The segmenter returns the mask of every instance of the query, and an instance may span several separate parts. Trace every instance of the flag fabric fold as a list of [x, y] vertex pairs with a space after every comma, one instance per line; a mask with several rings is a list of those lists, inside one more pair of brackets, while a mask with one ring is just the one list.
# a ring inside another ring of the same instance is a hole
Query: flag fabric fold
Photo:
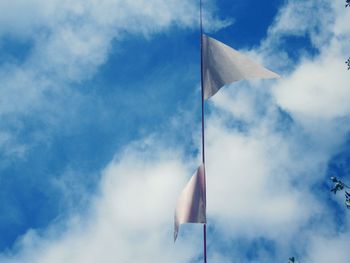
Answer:
[[207, 99], [214, 95], [218, 90], [226, 84], [245, 79], [258, 78], [277, 78], [279, 75], [254, 62], [234, 49], [214, 39], [203, 34], [202, 37], [202, 63], [204, 94], [204, 99]]
[[180, 225], [184, 223], [206, 223], [206, 199], [205, 178], [205, 174], [204, 165], [202, 164], [192, 176], [190, 180], [185, 187], [182, 192], [178, 200], [175, 213], [174, 236], [174, 242], [176, 241]]

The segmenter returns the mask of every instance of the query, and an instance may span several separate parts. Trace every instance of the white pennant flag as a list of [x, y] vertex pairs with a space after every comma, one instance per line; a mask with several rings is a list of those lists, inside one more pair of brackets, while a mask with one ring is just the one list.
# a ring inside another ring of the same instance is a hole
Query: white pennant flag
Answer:
[[258, 78], [277, 78], [279, 75], [271, 71], [252, 61], [242, 54], [230, 47], [218, 41], [203, 34], [202, 37], [202, 62], [204, 93], [204, 99], [207, 99], [214, 95], [220, 88], [226, 84], [245, 79]]
[[190, 180], [185, 187], [182, 192], [177, 203], [175, 214], [174, 237], [174, 241], [175, 243], [178, 233], [180, 224], [187, 223], [206, 223], [206, 197], [205, 180], [205, 176], [204, 165], [202, 164], [192, 176]]

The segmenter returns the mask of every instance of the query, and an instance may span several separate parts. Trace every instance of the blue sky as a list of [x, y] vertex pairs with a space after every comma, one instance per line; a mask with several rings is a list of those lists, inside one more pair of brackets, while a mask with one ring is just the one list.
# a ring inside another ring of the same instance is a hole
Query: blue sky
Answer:
[[[200, 162], [200, 111], [198, 2], [190, 0], [104, 1], [31, 1], [4, 1], [0, 3], [0, 204], [0, 262], [165, 262], [201, 262], [201, 227], [191, 225], [182, 227], [177, 244], [172, 243], [173, 214], [177, 197], [188, 179]], [[283, 76], [277, 81], [239, 82], [224, 88], [206, 106], [208, 209], [208, 259], [212, 262], [287, 262], [289, 256], [294, 255], [302, 262], [349, 262], [350, 217], [341, 194], [334, 196], [329, 193], [329, 176], [334, 175], [349, 181], [349, 154], [350, 109], [348, 101], [350, 75], [344, 62], [350, 53], [349, 10], [345, 9], [343, 1], [254, 1], [221, 1], [207, 0], [205, 4], [205, 31], [211, 36], [241, 51]]]

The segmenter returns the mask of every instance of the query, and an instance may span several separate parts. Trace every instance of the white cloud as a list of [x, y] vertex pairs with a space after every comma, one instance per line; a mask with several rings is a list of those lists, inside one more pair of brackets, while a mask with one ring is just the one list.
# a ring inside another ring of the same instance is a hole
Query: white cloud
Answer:
[[350, 111], [350, 107], [347, 99], [350, 95], [349, 83], [350, 77], [344, 65], [344, 54], [337, 54], [337, 51], [331, 53], [329, 49], [324, 52], [329, 54], [322, 54], [314, 60], [302, 62], [292, 74], [280, 82], [275, 88], [274, 93], [279, 104], [286, 110], [290, 112], [295, 116], [301, 115], [313, 118], [332, 119], [346, 117]]
[[[166, 29], [174, 25], [180, 27], [197, 27], [198, 21], [198, 7], [194, 2], [186, 0], [176, 1], [172, 0], [164, 1], [155, 0], [149, 1], [142, 0], [134, 1], [107, 0], [101, 1], [62, 1], [52, 0], [43, 2], [35, 0], [31, 1], [24, 1], [2, 2], [0, 10], [3, 14], [1, 24], [7, 30], [12, 25], [19, 29], [10, 29], [11, 34], [23, 38], [23, 31], [27, 31], [34, 44], [33, 50], [25, 66], [31, 68], [35, 68], [40, 75], [50, 74], [66, 80], [73, 81], [89, 78], [107, 58], [113, 39], [118, 39], [127, 34], [141, 34], [148, 36]], [[212, 24], [224, 26], [226, 22], [213, 17], [212, 13], [208, 12], [206, 18]], [[20, 15], [28, 11], [29, 15]], [[0, 37], [9, 32], [0, 33]]]
[[349, 261], [350, 254], [348, 249], [348, 245], [350, 241], [350, 234], [341, 234], [339, 235], [335, 235], [329, 236], [325, 235], [323, 236], [317, 235], [313, 237], [312, 236], [310, 250], [308, 251], [308, 255], [304, 261], [311, 262], [325, 263], [330, 262], [345, 263]]
[[[131, 147], [123, 154], [109, 164], [104, 171], [99, 194], [93, 198], [89, 212], [85, 215], [74, 217], [63, 227], [58, 225], [40, 235], [40, 232], [31, 230], [18, 241], [17, 247], [21, 253], [14, 255], [1, 255], [0, 262], [65, 262], [95, 262], [99, 261], [108, 262], [154, 262], [154, 260], [162, 262], [187, 262], [199, 253], [201, 245], [197, 239], [193, 236], [174, 245], [172, 237], [174, 208], [177, 196], [187, 177], [189, 170], [180, 161], [179, 154], [174, 151], [164, 151], [158, 152], [157, 147], [144, 145], [140, 142]], [[149, 156], [147, 151], [154, 151], [150, 154], [155, 158], [144, 158], [144, 155]]]
[[[278, 106], [290, 114], [296, 123], [318, 138], [319, 142], [324, 145], [330, 139], [334, 145], [336, 140], [342, 141], [349, 127], [349, 108], [345, 98], [349, 95], [348, 85], [350, 78], [344, 62], [350, 53], [350, 46], [347, 41], [350, 37], [349, 29], [345, 25], [349, 19], [348, 10], [334, 1], [298, 1], [289, 1], [279, 11], [274, 22], [269, 28], [267, 38], [262, 41], [260, 47], [250, 52], [255, 56], [263, 58], [265, 64], [270, 65], [283, 76], [272, 88], [272, 93]], [[300, 37], [304, 39], [306, 46], [291, 50], [288, 44], [289, 38]]]
[[[103, 172], [98, 196], [92, 199], [89, 213], [75, 217], [64, 228], [57, 226], [43, 232], [29, 231], [17, 245], [19, 253], [11, 255], [3, 255], [0, 262], [36, 262], [40, 263], [69, 261], [80, 262], [93, 262], [97, 260], [127, 262], [154, 262], [154, 260], [165, 262], [190, 262], [201, 254], [201, 228], [192, 226], [182, 226], [178, 243], [174, 246], [172, 242], [173, 213], [177, 197], [189, 176], [195, 168], [197, 161], [177, 151], [167, 149], [166, 143], [154, 136], [129, 146], [111, 162]], [[300, 180], [308, 173], [317, 173], [324, 154], [315, 155], [313, 151], [305, 151], [307, 146], [292, 147], [294, 143], [301, 144], [303, 140], [297, 140], [297, 135], [274, 132], [276, 113], [271, 109], [268, 114], [257, 121], [245, 132], [230, 129], [226, 127], [227, 119], [222, 117], [222, 111], [214, 112], [207, 121], [207, 156], [208, 210], [209, 226], [215, 226], [217, 232], [209, 236], [209, 243], [218, 238], [223, 242], [231, 242], [238, 238], [254, 239], [263, 237], [279, 244], [281, 255], [277, 255], [275, 259], [287, 257], [289, 243], [315, 215], [323, 215], [323, 206], [309, 191], [308, 179]], [[209, 256], [215, 263], [223, 260], [230, 261], [225, 251], [209, 250]], [[245, 256], [234, 250], [235, 256], [246, 262]], [[254, 108], [256, 104], [252, 98], [246, 107]], [[266, 262], [271, 261], [271, 256], [259, 251], [266, 257]], [[229, 109], [225, 110], [233, 117], [236, 112]], [[296, 179], [302, 182], [294, 186]]]
[[[79, 91], [74, 88], [76, 84], [91, 79], [108, 58], [111, 51], [111, 47], [124, 37], [134, 35], [150, 37], [173, 26], [181, 28], [196, 28], [198, 24], [198, 6], [193, 1], [183, 0], [169, 0], [165, 1], [155, 0], [148, 1], [144, 0], [116, 0], [60, 1], [56, 0], [40, 1], [35, 0], [27, 1], [1, 1], [0, 6], [0, 42], [8, 37], [20, 43], [31, 43], [24, 57], [15, 61], [6, 61], [0, 65], [0, 116], [3, 120], [16, 118], [25, 115], [27, 119], [33, 117], [42, 119], [49, 125], [60, 126], [61, 116], [71, 114], [73, 108], [83, 99]], [[227, 25], [226, 21], [218, 19], [209, 10], [205, 18], [218, 28]], [[65, 110], [70, 108], [69, 113]]]
[[[314, 45], [319, 49], [319, 54], [312, 58], [308, 57], [302, 58], [299, 63], [291, 74], [282, 79], [274, 89], [274, 93], [278, 104], [296, 117], [320, 118], [325, 120], [340, 118], [344, 117], [349, 114], [349, 108], [345, 98], [349, 96], [349, 90], [348, 85], [350, 78], [345, 66], [344, 62], [350, 51], [350, 47], [345, 39], [349, 39], [350, 35], [349, 29], [343, 26], [349, 18], [344, 8], [339, 9], [335, 3], [328, 3], [315, 4], [308, 8], [301, 8], [305, 13], [299, 18], [294, 2], [290, 2], [283, 10], [280, 14], [275, 25], [271, 27], [270, 33], [272, 38], [283, 38], [283, 28], [292, 28], [290, 35], [298, 34], [298, 30], [302, 30], [304, 35], [309, 37], [314, 44], [314, 39], [316, 34], [319, 39], [321, 36], [325, 39]], [[315, 19], [310, 19], [306, 12], [316, 12]], [[301, 4], [297, 1], [298, 5], [310, 4], [310, 2]], [[316, 28], [311, 26], [313, 23], [317, 24]], [[328, 6], [327, 10], [324, 10], [324, 6]], [[302, 29], [305, 24], [306, 28]]]
[[1, 1], [0, 6], [0, 39], [5, 35], [11, 35], [17, 37], [21, 39], [31, 38], [33, 33], [38, 29], [49, 22], [51, 17], [53, 17], [55, 13], [55, 7], [60, 1], [51, 0], [43, 2], [39, 0], [33, 0], [29, 1], [21, 0], [17, 0], [15, 1]]
[[[57, 225], [43, 231], [30, 231], [17, 242], [15, 253], [3, 254], [0, 258], [1, 263], [28, 262], [40, 263], [69, 261], [76, 262], [133, 262], [137, 261], [148, 262], [192, 262], [201, 255], [201, 228], [197, 226], [185, 226], [181, 228], [180, 237], [175, 246], [172, 241], [173, 214], [176, 200], [182, 188], [195, 168], [198, 160], [194, 160], [175, 149], [168, 149], [165, 142], [154, 136], [130, 145], [103, 170], [98, 194], [90, 200], [89, 212], [72, 216], [65, 226]], [[246, 133], [226, 128], [227, 119], [222, 117], [222, 111], [214, 112], [209, 118], [207, 124], [207, 157], [208, 213], [209, 227], [215, 227], [216, 231], [208, 235], [209, 246], [209, 258], [216, 262], [230, 262], [233, 256], [247, 263], [244, 253], [234, 248], [229, 257], [228, 252], [215, 248], [215, 239], [228, 243], [244, 237], [248, 241], [263, 237], [278, 244], [278, 255], [271, 255], [267, 252], [259, 251], [261, 262], [271, 262], [271, 260], [282, 260], [288, 256], [290, 243], [314, 217], [324, 216], [324, 206], [310, 191], [308, 178], [302, 179], [306, 173], [318, 173], [323, 155], [314, 155], [315, 151], [304, 151], [308, 146], [293, 146], [294, 143], [301, 144], [303, 140], [296, 140], [297, 135], [273, 132], [276, 114], [272, 111], [250, 126]], [[256, 107], [253, 99], [246, 107]], [[296, 184], [296, 179], [302, 181]], [[295, 173], [302, 174], [295, 177]], [[316, 180], [320, 180], [319, 173]]]
[[[235, 248], [234, 241], [242, 237], [250, 241], [262, 237], [276, 244], [275, 254], [258, 251], [260, 262], [280, 262], [287, 259], [291, 251], [296, 251], [306, 258], [299, 260], [307, 262], [346, 262], [349, 254], [345, 247], [349, 240], [348, 217], [342, 234], [338, 233], [326, 204], [319, 200], [313, 191], [313, 187], [324, 180], [327, 163], [342, 142], [348, 129], [348, 123], [337, 123], [338, 118], [349, 116], [349, 108], [345, 102], [348, 92], [346, 85], [348, 78], [341, 70], [341, 66], [345, 67], [342, 57], [347, 49], [342, 41], [348, 30], [338, 19], [345, 20], [343, 13], [324, 0], [318, 9], [318, 2], [306, 3], [291, 0], [280, 12], [267, 40], [263, 42], [260, 51], [267, 56], [281, 44], [276, 39], [295, 34], [309, 34], [320, 53], [313, 58], [305, 57], [272, 89], [271, 96], [254, 88], [242, 87], [237, 92], [221, 91], [230, 95], [232, 99], [225, 99], [220, 95], [211, 103], [214, 110], [207, 121], [207, 158], [208, 208], [209, 224], [215, 224], [216, 232], [208, 238], [214, 248], [216, 238], [224, 242], [233, 242], [234, 256], [242, 262], [248, 262], [244, 253]], [[107, 262], [189, 262], [197, 259], [201, 251], [201, 229], [194, 227], [183, 227], [177, 245], [172, 244], [172, 219], [176, 198], [195, 166], [196, 161], [180, 152], [169, 151], [163, 142], [151, 139], [146, 145], [127, 147], [126, 151], [110, 163], [103, 172], [99, 196], [92, 198], [90, 211], [85, 215], [73, 216], [64, 229], [56, 226], [41, 234], [31, 230], [18, 242], [18, 252], [1, 255], [0, 262]], [[58, 45], [72, 40], [79, 48], [66, 51], [78, 57], [86, 52], [84, 44], [74, 40], [75, 36], [70, 29], [59, 36]], [[281, 131], [276, 128], [280, 125], [279, 107], [285, 110], [292, 116], [289, 127]], [[209, 251], [209, 257], [215, 262], [230, 262], [227, 251]], [[327, 24], [321, 37], [314, 35], [317, 30], [324, 30], [316, 24], [323, 15]], [[79, 73], [69, 67], [71, 62], [61, 68], [67, 69], [69, 79], [79, 79]], [[305, 27], [305, 23], [310, 17], [304, 8], [315, 9], [314, 20]], [[241, 130], [231, 123], [238, 119], [244, 123], [245, 129]], [[244, 109], [229, 105], [242, 99], [244, 103]], [[160, 27], [169, 20], [165, 11]], [[262, 93], [268, 100], [264, 102], [258, 99]], [[76, 6], [75, 12], [83, 12], [83, 7]], [[133, 4], [126, 1], [126, 7], [132, 10]], [[325, 15], [323, 6], [333, 11]], [[146, 9], [142, 13], [152, 13], [152, 9]], [[92, 58], [97, 64], [101, 63], [99, 58]], [[102, 24], [110, 22], [101, 18]], [[99, 45], [97, 40], [90, 46]], [[183, 25], [190, 21], [184, 18]], [[61, 65], [59, 60], [53, 65]], [[95, 63], [88, 60], [87, 65]], [[258, 105], [263, 111], [256, 110]]]
[[276, 16], [274, 24], [269, 28], [268, 35], [269, 33], [268, 41], [277, 41], [281, 40], [281, 37], [292, 36], [302, 36], [309, 35], [311, 41], [315, 48], [319, 48], [326, 44], [330, 40], [330, 36], [332, 33], [332, 26], [336, 16], [337, 15], [332, 7], [332, 2], [327, 0], [315, 1], [313, 0], [309, 1], [291, 0], [283, 7], [279, 11], [278, 15]]

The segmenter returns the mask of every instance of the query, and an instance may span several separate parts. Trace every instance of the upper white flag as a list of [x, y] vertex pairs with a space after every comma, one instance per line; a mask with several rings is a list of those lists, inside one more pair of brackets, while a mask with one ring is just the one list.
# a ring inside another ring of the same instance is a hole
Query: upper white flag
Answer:
[[182, 192], [177, 203], [175, 214], [174, 237], [174, 241], [176, 241], [179, 229], [180, 224], [187, 223], [206, 223], [206, 197], [205, 180], [205, 176], [204, 165], [202, 164], [192, 176], [190, 180], [185, 187]]
[[218, 41], [203, 34], [202, 37], [202, 62], [204, 94], [204, 99], [207, 99], [214, 95], [220, 88], [226, 84], [245, 79], [258, 78], [274, 78], [279, 77], [279, 75], [254, 62], [242, 54], [230, 47]]

